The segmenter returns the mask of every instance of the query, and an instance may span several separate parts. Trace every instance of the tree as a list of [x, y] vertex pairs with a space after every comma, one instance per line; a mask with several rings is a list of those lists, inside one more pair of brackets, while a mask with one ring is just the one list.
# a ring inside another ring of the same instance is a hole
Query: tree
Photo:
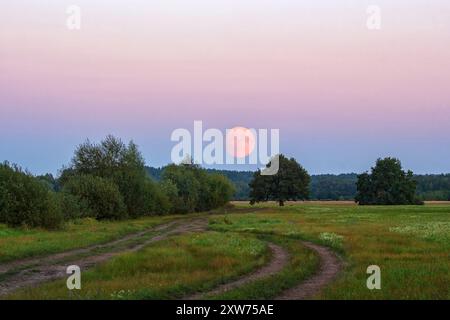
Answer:
[[[145, 169], [145, 162], [136, 144], [132, 141], [127, 145], [117, 138], [110, 135], [98, 144], [91, 143], [89, 140], [79, 146], [76, 150], [70, 167], [63, 170], [60, 180], [63, 185], [74, 176], [88, 175], [109, 180], [117, 186], [130, 217], [137, 217], [150, 214], [155, 208], [159, 208], [153, 200], [157, 199], [162, 200], [156, 186], [152, 182]], [[158, 214], [168, 210], [164, 207]]]
[[43, 183], [49, 190], [55, 191], [59, 191], [59, 188], [57, 180], [52, 174], [46, 173], [48, 174], [37, 176], [36, 175], [36, 179], [37, 179]]
[[0, 223], [4, 223], [14, 227], [22, 226], [31, 227], [41, 227], [49, 229], [54, 229], [60, 227], [63, 222], [63, 215], [62, 215], [54, 194], [47, 186], [27, 172], [25, 172], [17, 166], [10, 166], [7, 162], [0, 165]]
[[357, 194], [354, 200], [361, 205], [408, 205], [421, 203], [416, 197], [416, 182], [413, 177], [413, 171], [404, 172], [401, 163], [398, 159], [389, 157], [382, 159], [378, 159], [375, 166], [371, 168], [371, 173], [365, 173], [358, 175], [357, 188]]
[[[285, 201], [305, 200], [309, 198], [309, 191], [310, 177], [307, 171], [293, 158], [288, 159], [283, 155], [279, 155], [279, 171], [274, 175], [262, 175], [260, 170], [254, 173], [253, 180], [249, 183], [251, 204], [272, 200], [277, 201], [281, 207], [283, 206]], [[271, 162], [266, 166], [271, 168]]]
[[270, 196], [270, 181], [268, 176], [261, 175], [261, 170], [257, 170], [254, 174], [252, 179], [249, 184], [250, 190], [249, 194], [250, 202], [252, 205], [257, 202], [264, 202], [269, 200]]
[[123, 198], [116, 184], [115, 184], [110, 180], [96, 176], [85, 174], [87, 175], [79, 175], [71, 177], [64, 186], [62, 193], [68, 193], [77, 199], [79, 204], [83, 204], [85, 211], [80, 214], [81, 217], [92, 217], [99, 220], [108, 219], [115, 220], [127, 218], [127, 213]]

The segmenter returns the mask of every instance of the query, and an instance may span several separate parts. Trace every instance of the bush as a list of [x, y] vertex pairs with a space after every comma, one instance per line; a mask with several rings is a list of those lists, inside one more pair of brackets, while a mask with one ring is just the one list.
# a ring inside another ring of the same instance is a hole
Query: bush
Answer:
[[30, 174], [23, 171], [18, 167], [4, 163], [0, 165], [0, 222], [5, 223], [10, 226], [15, 227], [19, 226], [30, 227], [41, 227], [49, 229], [54, 229], [60, 227], [64, 220], [54, 194], [44, 185], [37, 179]]
[[144, 172], [143, 176], [140, 171], [129, 170], [120, 174], [120, 178], [115, 177], [114, 180], [124, 198], [124, 202], [130, 217], [135, 218], [142, 216], [147, 216], [153, 214], [164, 214], [170, 212], [170, 204], [168, 198], [160, 188], [160, 186], [154, 182]]
[[224, 176], [217, 174], [213, 174], [208, 177], [208, 182], [210, 186], [211, 194], [210, 196], [211, 200], [210, 204], [211, 208], [215, 208], [223, 206], [228, 203], [231, 199], [236, 190], [234, 186], [229, 179]]
[[178, 189], [174, 182], [171, 180], [164, 180], [159, 183], [159, 184], [161, 191], [167, 199], [169, 203], [169, 208], [168, 206], [169, 213], [175, 213], [177, 209], [178, 208], [182, 205], [181, 200], [178, 194]]
[[85, 217], [92, 217], [100, 220], [103, 219], [123, 219], [127, 217], [127, 213], [123, 198], [117, 186], [112, 181], [102, 178], [90, 175], [80, 175], [69, 178], [64, 185], [62, 192], [67, 193], [77, 198], [78, 203], [82, 204], [82, 208], [86, 208], [87, 212], [80, 214]]
[[186, 165], [168, 165], [163, 172], [163, 183], [168, 183], [173, 184], [176, 188], [177, 192], [176, 196], [169, 199], [172, 201], [173, 207], [172, 211], [176, 213], [184, 213], [195, 212], [198, 206], [199, 201], [200, 185], [193, 172], [193, 168]]
[[166, 194], [161, 185], [157, 184], [150, 180], [148, 180], [146, 184], [146, 195], [148, 211], [149, 213], [162, 214], [166, 214], [171, 212], [172, 205], [167, 194]]
[[212, 191], [209, 179], [209, 175], [203, 170], [196, 166], [193, 166], [189, 168], [192, 172], [197, 183], [198, 189], [197, 193], [198, 197], [197, 201], [195, 205], [195, 211], [200, 212], [209, 210], [214, 207], [213, 202], [212, 195]]
[[48, 197], [43, 202], [46, 209], [42, 211], [42, 214], [40, 218], [38, 226], [48, 229], [57, 229], [63, 226], [65, 221], [64, 216], [57, 198], [57, 194], [53, 192], [47, 192]]
[[184, 213], [204, 211], [210, 210], [224, 205], [230, 200], [234, 192], [234, 188], [231, 182], [225, 177], [221, 175], [209, 174], [204, 170], [195, 165], [169, 165], [163, 169], [161, 187], [167, 196], [172, 204], [171, 212], [176, 213]]
[[199, 188], [199, 196], [198, 201], [196, 207], [196, 211], [205, 211], [220, 207], [226, 204], [231, 198], [235, 191], [235, 189], [231, 182], [224, 176], [217, 174], [209, 174], [204, 170], [195, 167], [193, 168], [194, 174], [198, 182]]
[[65, 190], [60, 192], [56, 193], [57, 201], [59, 205], [64, 218], [64, 220], [73, 220], [93, 216], [90, 212], [89, 206], [86, 199], [81, 199]]

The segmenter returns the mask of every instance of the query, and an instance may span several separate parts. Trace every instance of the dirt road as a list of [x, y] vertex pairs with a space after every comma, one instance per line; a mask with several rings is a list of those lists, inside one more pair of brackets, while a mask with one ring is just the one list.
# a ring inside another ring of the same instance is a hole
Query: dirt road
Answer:
[[104, 262], [121, 253], [137, 251], [149, 244], [162, 240], [172, 235], [178, 235], [190, 232], [194, 232], [205, 231], [207, 224], [207, 219], [203, 218], [199, 218], [193, 220], [181, 222], [173, 222], [159, 226], [158, 227], [127, 236], [105, 244], [92, 246], [85, 248], [52, 255], [41, 258], [27, 259], [0, 265], [0, 296], [5, 295], [23, 287], [35, 285], [42, 282], [67, 277], [66, 270], [69, 265], [78, 265], [82, 271], [86, 270], [100, 263]]
[[316, 252], [320, 259], [320, 265], [319, 269], [315, 275], [299, 284], [297, 286], [287, 290], [275, 299], [280, 300], [300, 300], [312, 298], [322, 289], [327, 285], [334, 280], [337, 275], [341, 270], [343, 265], [339, 257], [330, 249], [326, 247], [309, 242], [303, 241], [302, 245]]
[[183, 298], [186, 300], [196, 300], [200, 299], [204, 296], [214, 295], [223, 293], [246, 284], [272, 275], [278, 273], [288, 264], [289, 260], [289, 255], [287, 251], [283, 248], [273, 243], [269, 243], [268, 245], [272, 253], [271, 259], [269, 263], [261, 268], [250, 274], [242, 277], [238, 280], [221, 285], [211, 291], [204, 293], [200, 293]]

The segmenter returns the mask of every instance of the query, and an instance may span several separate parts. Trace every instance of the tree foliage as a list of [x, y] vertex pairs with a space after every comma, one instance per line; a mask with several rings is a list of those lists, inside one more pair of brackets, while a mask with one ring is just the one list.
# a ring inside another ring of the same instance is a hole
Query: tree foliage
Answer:
[[91, 143], [89, 140], [79, 146], [76, 150], [70, 166], [63, 171], [60, 179], [63, 186], [72, 179], [76, 177], [87, 175], [108, 180], [117, 187], [126, 209], [126, 214], [130, 217], [137, 217], [151, 214], [152, 213], [168, 213], [170, 204], [164, 197], [161, 191], [149, 177], [145, 169], [145, 162], [135, 143], [131, 141], [127, 145], [117, 138], [112, 136], [108, 136], [98, 144]]
[[[285, 201], [289, 201], [304, 200], [309, 198], [309, 191], [310, 177], [307, 171], [293, 158], [288, 159], [283, 155], [279, 155], [279, 171], [274, 175], [262, 175], [260, 169], [255, 173], [253, 179], [250, 183], [250, 204], [272, 200], [277, 201], [281, 207], [283, 206]], [[270, 162], [267, 166], [268, 167], [272, 166]]]
[[187, 213], [214, 209], [227, 203], [235, 191], [229, 180], [223, 176], [209, 173], [196, 165], [171, 165], [164, 169], [161, 182], [154, 182], [147, 172], [144, 160], [136, 145], [132, 141], [127, 144], [112, 136], [108, 136], [99, 143], [92, 143], [88, 140], [76, 148], [73, 158], [69, 166], [62, 169], [57, 179], [50, 174], [35, 177], [15, 166], [11, 166], [7, 163], [0, 165], [0, 222], [13, 226], [56, 228], [68, 220], [89, 217], [100, 219], [114, 219], [135, 218], [151, 214]]
[[357, 174], [349, 173], [351, 174], [338, 174], [340, 175], [327, 174], [315, 175], [311, 176], [311, 200], [353, 200], [356, 194], [356, 190]]
[[74, 176], [64, 185], [63, 192], [73, 196], [77, 199], [79, 204], [83, 204], [79, 207], [85, 212], [80, 212], [79, 217], [92, 217], [99, 220], [108, 219], [112, 220], [122, 219], [127, 217], [127, 213], [123, 198], [117, 186], [112, 181], [96, 176], [86, 174]]
[[357, 194], [354, 200], [361, 205], [401, 205], [416, 204], [420, 203], [416, 197], [416, 182], [413, 177], [413, 171], [406, 172], [402, 170], [401, 162], [397, 159], [393, 158], [386, 158], [384, 159], [378, 159], [375, 166], [371, 169], [371, 173], [365, 173], [358, 175], [357, 188]]
[[0, 165], [0, 222], [15, 227], [21, 226], [28, 227], [41, 227], [51, 229], [57, 228], [63, 223], [63, 218], [54, 195], [47, 187], [29, 173], [22, 171], [18, 166], [10, 166], [7, 162]]
[[[127, 146], [119, 139], [109, 136], [97, 145], [87, 141], [79, 146], [76, 150], [70, 166], [64, 170], [60, 179], [63, 186], [70, 185], [70, 181], [76, 177], [85, 176], [100, 178], [109, 181], [116, 186], [123, 200], [126, 210], [126, 215], [132, 218], [152, 214], [177, 213], [185, 213], [208, 210], [224, 204], [230, 199], [233, 186], [226, 180], [209, 175], [206, 171], [195, 165], [168, 165], [160, 175], [161, 180], [157, 182], [153, 181], [147, 171], [143, 158], [136, 145], [131, 141]], [[88, 201], [90, 207], [94, 206], [92, 202]], [[73, 190], [68, 192], [73, 194]]]
[[[250, 171], [241, 171], [223, 170], [213, 169], [207, 168], [209, 169], [204, 169], [207, 174], [214, 175], [222, 176], [226, 178], [230, 182], [231, 182], [235, 190], [232, 196], [232, 200], [249, 200], [249, 191], [250, 193], [249, 182], [252, 180], [254, 172]], [[158, 181], [162, 180], [163, 171], [166, 169], [164, 168], [145, 167], [147, 172], [154, 180]]]
[[230, 200], [234, 192], [234, 188], [232, 184], [226, 177], [208, 173], [196, 165], [190, 165], [184, 164], [178, 165], [172, 164], [164, 168], [162, 174], [162, 186], [166, 191], [171, 203], [173, 204], [172, 212], [184, 213], [210, 210], [224, 205]]

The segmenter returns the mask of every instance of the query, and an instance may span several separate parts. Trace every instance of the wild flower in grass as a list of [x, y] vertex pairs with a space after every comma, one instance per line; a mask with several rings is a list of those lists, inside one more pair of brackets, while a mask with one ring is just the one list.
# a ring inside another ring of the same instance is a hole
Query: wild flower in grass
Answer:
[[295, 230], [290, 230], [284, 233], [287, 237], [296, 238], [301, 238], [302, 236], [303, 235], [299, 232]]
[[319, 239], [326, 244], [336, 248], [341, 248], [342, 246], [342, 242], [344, 238], [343, 236], [334, 233], [330, 233], [326, 232], [325, 233], [321, 233], [319, 236]]
[[114, 299], [122, 300], [130, 298], [136, 292], [133, 290], [120, 290], [115, 292], [114, 292], [110, 294], [111, 298]]
[[445, 242], [450, 240], [450, 222], [445, 222], [434, 222], [418, 223], [401, 226], [393, 227], [389, 229], [392, 232], [417, 235], [418, 236], [426, 239], [440, 241], [445, 241]]

